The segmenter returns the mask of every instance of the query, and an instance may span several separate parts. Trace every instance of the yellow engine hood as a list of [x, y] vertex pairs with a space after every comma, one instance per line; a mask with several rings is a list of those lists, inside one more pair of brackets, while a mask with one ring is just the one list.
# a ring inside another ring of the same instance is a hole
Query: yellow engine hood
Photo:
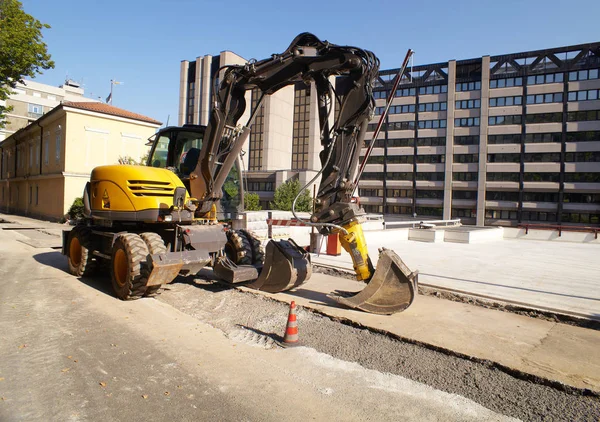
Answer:
[[91, 205], [92, 211], [138, 211], [152, 209], [163, 209], [170, 208], [173, 204], [173, 194], [176, 187], [185, 187], [177, 175], [166, 169], [142, 166], [122, 165], [109, 165], [94, 168], [91, 174]]

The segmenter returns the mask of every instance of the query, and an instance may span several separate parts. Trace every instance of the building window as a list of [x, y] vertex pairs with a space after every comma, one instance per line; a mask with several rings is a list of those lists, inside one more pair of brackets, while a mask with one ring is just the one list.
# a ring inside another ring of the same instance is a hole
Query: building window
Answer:
[[600, 183], [600, 173], [582, 172], [576, 173], [565, 173], [565, 182], [574, 183], [580, 182], [589, 183]]
[[519, 173], [494, 172], [489, 172], [487, 173], [486, 174], [486, 178], [488, 182], [498, 181], [509, 182], [519, 182]]
[[29, 204], [31, 205], [33, 202], [33, 186], [29, 186]]
[[359, 188], [359, 196], [362, 197], [379, 197], [383, 196], [383, 190], [381, 189], [377, 189]]
[[520, 153], [497, 153], [495, 154], [488, 154], [487, 159], [487, 163], [516, 163], [520, 162]]
[[30, 104], [32, 103], [28, 104], [28, 117], [35, 119], [40, 118], [43, 114], [43, 107], [42, 105], [34, 104]]
[[445, 146], [446, 142], [446, 138], [444, 137], [426, 137], [422, 138], [418, 138], [417, 141], [417, 146]]
[[501, 135], [489, 135], [488, 138], [488, 144], [520, 144], [521, 140], [521, 135], [519, 134], [505, 134]]
[[[414, 113], [415, 111], [415, 104], [412, 104], [408, 105], [404, 105], [390, 106], [389, 111], [388, 109], [388, 114], [397, 114]], [[385, 109], [386, 108], [382, 106], [380, 107], [376, 107], [375, 112], [376, 115], [381, 115]]]
[[507, 106], [522, 105], [522, 97], [520, 96], [512, 96], [508, 97], [502, 97], [490, 98], [489, 103], [490, 107], [498, 107]]
[[457, 92], [462, 91], [467, 91], [480, 90], [481, 88], [481, 84], [480, 80], [475, 82], [471, 82], [457, 83], [456, 86], [456, 90]]
[[454, 154], [453, 159], [455, 163], [478, 163], [478, 160], [479, 154]]
[[433, 86], [421, 87], [419, 89], [419, 95], [426, 95], [435, 94], [446, 93], [447, 91], [447, 86], [445, 85], [437, 85]]
[[600, 162], [600, 152], [580, 152], [576, 153], [572, 152], [568, 152], [565, 156], [565, 162]]
[[417, 163], [445, 163], [445, 155], [442, 154], [438, 155], [432, 155], [426, 154], [428, 155], [418, 155], [417, 158]]
[[294, 102], [294, 121], [292, 143], [292, 170], [306, 169], [308, 166], [308, 153], [310, 133], [310, 87], [296, 86]]
[[387, 99], [388, 92], [386, 91], [374, 91], [373, 93], [373, 97], [376, 99]]
[[537, 133], [533, 134], [525, 134], [525, 143], [546, 143], [561, 142], [561, 133]]
[[561, 221], [567, 223], [573, 223], [594, 224], [598, 224], [600, 221], [600, 214], [592, 214], [582, 213], [584, 214], [576, 213], [563, 213], [561, 216]]
[[600, 204], [600, 193], [587, 193], [589, 192], [580, 193], [574, 192], [576, 193], [564, 193], [563, 202], [568, 203], [596, 204]]
[[388, 156], [386, 161], [386, 157], [382, 156], [370, 156], [367, 164], [382, 164], [386, 163], [391, 164], [412, 164], [414, 156], [412, 155], [394, 155], [392, 156]]
[[547, 84], [550, 83], [558, 83], [563, 82], [564, 78], [564, 73], [553, 73], [555, 74], [549, 73], [551, 74], [530, 75], [527, 79], [527, 85]]
[[453, 190], [452, 193], [452, 199], [463, 200], [477, 200], [477, 191], [469, 191]]
[[[411, 181], [413, 176], [413, 172], [387, 172], [386, 175], [386, 179], [389, 180], [406, 180]], [[376, 180], [383, 180], [383, 179], [380, 175], [380, 177], [373, 179]]]
[[524, 182], [559, 182], [559, 173], [533, 173], [526, 172], [524, 175]]
[[[381, 131], [404, 130], [415, 130], [415, 121], [405, 121], [403, 122], [390, 122], [389, 124], [383, 123], [381, 127]], [[378, 124], [371, 123], [373, 124], [368, 124], [367, 131], [370, 132], [374, 132]]]
[[454, 121], [454, 125], [457, 127], [464, 127], [479, 126], [480, 124], [480, 118], [476, 117], [478, 118], [456, 118]]
[[556, 152], [557, 153], [528, 153], [524, 154], [524, 162], [560, 162], [560, 153]]
[[445, 128], [446, 126], [446, 120], [426, 120], [422, 121], [418, 121], [418, 127], [421, 129], [432, 129]]
[[417, 172], [416, 175], [416, 180], [423, 181], [443, 181], [445, 180], [445, 176], [444, 172]]
[[582, 131], [578, 132], [567, 132], [567, 142], [581, 142], [596, 141], [600, 141], [600, 131]]
[[398, 214], [411, 215], [413, 214], [412, 209], [412, 207], [408, 206], [387, 205], [386, 208], [386, 213], [391, 214]]
[[443, 200], [444, 196], [444, 191], [442, 190], [417, 190], [416, 193], [416, 198], [421, 199], [436, 199]]
[[375, 147], [414, 147], [414, 138], [401, 138], [403, 139], [396, 138], [391, 139], [379, 139], [375, 141]]
[[[416, 94], [416, 88], [407, 88], [403, 89], [398, 89], [395, 94], [395, 97], [400, 97], [415, 96]], [[387, 97], [383, 97], [381, 98], [385, 98]]]
[[383, 206], [381, 205], [364, 205], [363, 208], [367, 213], [382, 213], [383, 211]]
[[490, 81], [490, 88], [502, 88], [507, 87], [522, 86], [523, 82], [522, 77], [517, 77], [519, 78], [509, 78], [495, 79]]
[[523, 192], [523, 202], [549, 202], [553, 203], [558, 201], [558, 192]]
[[478, 145], [479, 143], [479, 136], [474, 135], [476, 136], [455, 136], [454, 139], [454, 144], [457, 145]]
[[587, 121], [600, 120], [600, 110], [592, 110], [588, 111], [569, 112], [567, 116], [567, 120], [571, 122], [572, 121]]
[[527, 95], [526, 100], [526, 104], [537, 104], [550, 103], [563, 102], [563, 93], [560, 92], [558, 93], [539, 94], [535, 95]]
[[547, 113], [527, 114], [525, 122], [528, 124], [543, 123], [562, 123], [562, 113], [558, 112], [559, 113]]
[[591, 90], [575, 91], [569, 91], [568, 96], [568, 101], [577, 101], [598, 100], [599, 98], [599, 94], [600, 90], [596, 89]]
[[49, 163], [49, 132], [46, 132], [45, 136], [44, 145], [44, 164], [48, 165]]
[[32, 168], [33, 166], [33, 146], [31, 143], [29, 146], [29, 160], [28, 164], [29, 168]]
[[35, 205], [38, 205], [39, 203], [39, 186], [36, 185], [35, 203]]
[[389, 198], [412, 198], [413, 193], [413, 189], [387, 189], [386, 192], [386, 196]]
[[249, 191], [253, 191], [254, 192], [259, 191], [263, 191], [272, 192], [275, 190], [274, 187], [274, 183], [272, 182], [249, 181], [247, 185]]
[[61, 146], [61, 135], [62, 129], [60, 125], [59, 124], [55, 132], [55, 159], [57, 163], [60, 162]]
[[469, 109], [480, 108], [482, 102], [478, 99], [474, 100], [464, 100], [456, 101], [455, 104], [456, 109]]
[[478, 173], [476, 172], [454, 172], [453, 175], [453, 181], [463, 181], [467, 182], [472, 181], [477, 181], [478, 179]]
[[443, 215], [443, 208], [439, 207], [426, 207], [420, 206], [422, 207], [416, 207], [415, 211], [417, 215], [425, 216], [440, 217]]
[[578, 81], [592, 79], [598, 79], [599, 77], [599, 69], [590, 69], [592, 70], [587, 70], [573, 71], [569, 73], [569, 81]]
[[490, 126], [501, 125], [520, 125], [522, 121], [522, 115], [508, 115], [506, 116], [492, 116], [488, 118], [488, 123]]
[[419, 112], [428, 112], [445, 111], [447, 108], [447, 103], [445, 102], [436, 102], [434, 103], [420, 103], [418, 108]]
[[[264, 105], [261, 104], [251, 129], [249, 144], [249, 170], [251, 171], [262, 170], [262, 158], [264, 134]], [[258, 104], [261, 94], [257, 88], [251, 91], [251, 112], [254, 112]]]
[[454, 218], [476, 218], [476, 210], [472, 209], [462, 209], [452, 208], [452, 213], [451, 217]]
[[194, 83], [193, 81], [188, 83], [188, 89], [187, 96], [188, 100], [187, 107], [187, 114], [186, 112], [187, 118], [186, 123], [191, 124], [193, 124], [194, 110], [195, 87], [195, 81]]
[[486, 191], [486, 200], [491, 201], [504, 201], [519, 202], [519, 192], [514, 192], [494, 191]]

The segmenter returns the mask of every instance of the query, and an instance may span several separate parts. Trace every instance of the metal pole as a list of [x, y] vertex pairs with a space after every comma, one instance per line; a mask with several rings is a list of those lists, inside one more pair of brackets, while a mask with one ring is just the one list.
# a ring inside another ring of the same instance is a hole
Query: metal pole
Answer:
[[357, 176], [354, 182], [354, 188], [353, 195], [357, 188], [359, 180], [360, 180], [369, 157], [374, 147], [375, 141], [381, 129], [384, 120], [387, 116], [392, 101], [403, 74], [413, 53], [413, 50], [409, 49], [394, 82], [393, 87], [388, 97], [384, 111], [381, 116], [378, 123], [371, 142], [359, 169]]

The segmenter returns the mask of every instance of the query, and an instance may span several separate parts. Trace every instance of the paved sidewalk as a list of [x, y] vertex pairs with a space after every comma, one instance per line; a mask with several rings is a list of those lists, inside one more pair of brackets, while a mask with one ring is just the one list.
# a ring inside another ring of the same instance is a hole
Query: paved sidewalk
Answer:
[[[428, 243], [400, 239], [397, 229], [365, 233], [369, 253], [375, 265], [378, 257], [378, 248], [384, 247], [394, 250], [412, 270], [419, 270], [419, 283], [471, 293], [513, 302], [526, 306], [566, 313], [582, 317], [600, 319], [600, 244], [558, 243], [519, 239], [507, 239], [477, 244], [443, 243]], [[351, 257], [343, 250], [341, 256], [313, 255], [313, 262], [341, 267], [353, 272]]]
[[[576, 327], [426, 296], [418, 296], [412, 306], [404, 312], [388, 316], [374, 315], [342, 307], [326, 295], [336, 291], [357, 291], [365, 287], [362, 283], [321, 274], [313, 274], [312, 278], [300, 288], [294, 291], [276, 294], [260, 293], [285, 302], [295, 301], [299, 305], [317, 310], [332, 317], [345, 318], [367, 327], [388, 332], [405, 339], [424, 343], [476, 358], [492, 361], [517, 370], [580, 388], [585, 388], [600, 392], [600, 331]], [[257, 292], [251, 289], [241, 288], [248, 291]], [[300, 321], [300, 341], [302, 336]]]

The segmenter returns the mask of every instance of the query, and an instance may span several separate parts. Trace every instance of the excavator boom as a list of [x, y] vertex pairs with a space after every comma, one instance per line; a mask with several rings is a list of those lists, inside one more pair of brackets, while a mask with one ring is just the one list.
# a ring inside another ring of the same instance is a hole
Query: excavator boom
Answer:
[[[376, 270], [372, 266], [361, 227], [366, 212], [351, 200], [360, 178], [359, 165], [360, 155], [368, 125], [374, 114], [373, 86], [379, 70], [379, 60], [372, 52], [355, 47], [334, 45], [306, 32], [297, 36], [283, 53], [273, 55], [268, 59], [223, 67], [217, 72], [221, 82], [213, 97], [214, 107], [210, 116], [197, 164], [189, 179], [191, 196], [198, 201], [197, 217], [209, 212], [222, 197], [222, 186], [249, 135], [254, 113], [246, 125], [237, 124], [246, 109], [245, 92], [255, 89], [260, 95], [258, 108], [263, 97], [297, 82], [314, 83], [316, 89], [322, 151], [319, 155], [322, 167], [315, 179], [321, 177], [315, 201], [315, 210], [307, 224], [315, 227], [323, 234], [339, 234], [342, 245], [351, 255], [358, 280], [369, 282], [367, 288], [354, 297], [340, 299], [341, 303], [370, 312], [386, 314], [405, 309], [412, 303], [416, 289], [416, 273], [412, 273], [393, 251], [381, 252]], [[268, 244], [262, 273], [251, 287], [271, 292], [281, 291], [296, 287], [310, 277], [310, 257], [291, 241]], [[216, 272], [232, 280], [242, 280], [236, 273], [236, 267], [225, 259], [216, 264]], [[336, 118], [332, 120], [334, 104], [337, 108]], [[331, 77], [337, 77], [334, 85]]]

